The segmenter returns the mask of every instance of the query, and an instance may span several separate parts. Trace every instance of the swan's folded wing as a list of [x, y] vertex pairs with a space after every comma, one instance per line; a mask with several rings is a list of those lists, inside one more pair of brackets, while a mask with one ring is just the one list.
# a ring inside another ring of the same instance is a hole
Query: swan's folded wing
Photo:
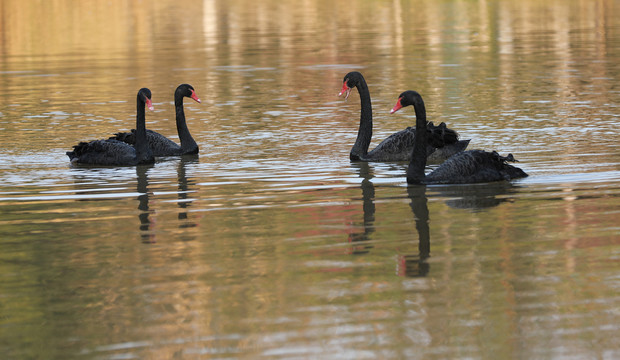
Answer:
[[386, 138], [375, 148], [368, 153], [368, 159], [375, 161], [408, 161], [411, 156], [415, 135], [415, 128], [409, 127], [405, 129], [395, 133]]
[[444, 184], [456, 184], [477, 183], [498, 181], [515, 179], [527, 176], [527, 174], [520, 169], [506, 163], [509, 157], [503, 157], [495, 152], [488, 152], [481, 150], [471, 150], [458, 153], [448, 159], [432, 172], [426, 176], [425, 183]]
[[136, 163], [136, 151], [132, 146], [120, 141], [107, 139], [105, 140], [97, 140], [89, 142], [81, 142], [75, 146], [73, 151], [69, 155], [71, 161], [83, 164], [98, 165], [128, 165]]

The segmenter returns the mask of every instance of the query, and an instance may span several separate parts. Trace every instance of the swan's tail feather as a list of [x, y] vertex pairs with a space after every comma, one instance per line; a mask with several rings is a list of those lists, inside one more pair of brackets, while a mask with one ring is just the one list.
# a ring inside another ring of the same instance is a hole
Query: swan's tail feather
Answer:
[[84, 141], [80, 142], [76, 145], [73, 146], [73, 151], [69, 152], [67, 152], [67, 155], [75, 157], [79, 157], [82, 153], [84, 153], [87, 148], [88, 148], [89, 144], [88, 142], [82, 142]]
[[519, 162], [518, 160], [514, 158], [514, 156], [510, 153], [506, 156], [505, 157], [500, 155], [495, 151], [492, 152], [492, 153], [499, 161], [503, 163], [513, 162]]
[[133, 130], [130, 132], [123, 132], [115, 133], [114, 136], [113, 136], [108, 139], [113, 140], [117, 140], [131, 145], [135, 145], [135, 130], [131, 129]]
[[91, 144], [92, 143], [82, 141], [75, 145], [73, 147], [73, 151], [69, 151], [65, 153], [70, 159], [70, 161], [73, 161], [79, 159], [83, 154], [88, 152], [90, 148]]
[[508, 164], [508, 162], [518, 162], [510, 152], [507, 156], [501, 156], [496, 151], [492, 151], [492, 155], [497, 161], [501, 163], [501, 169], [500, 171], [503, 175], [506, 180], [508, 180], [526, 177], [529, 175], [526, 172], [519, 168]]
[[447, 128], [447, 125], [443, 122], [436, 126], [431, 122], [427, 122], [427, 131], [430, 135], [428, 141], [431, 146], [439, 148], [443, 147], [447, 145], [457, 143], [459, 138], [458, 133], [454, 130]]

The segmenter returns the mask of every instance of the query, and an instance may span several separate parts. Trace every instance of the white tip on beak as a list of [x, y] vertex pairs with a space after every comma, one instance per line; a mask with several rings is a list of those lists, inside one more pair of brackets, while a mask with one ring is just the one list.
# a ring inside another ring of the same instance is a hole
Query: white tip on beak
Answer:
[[347, 88], [346, 90], [341, 91], [338, 95], [339, 97], [343, 95], [344, 94], [345, 94], [345, 98], [343, 99], [347, 100], [350, 94], [352, 89], [351, 88]]

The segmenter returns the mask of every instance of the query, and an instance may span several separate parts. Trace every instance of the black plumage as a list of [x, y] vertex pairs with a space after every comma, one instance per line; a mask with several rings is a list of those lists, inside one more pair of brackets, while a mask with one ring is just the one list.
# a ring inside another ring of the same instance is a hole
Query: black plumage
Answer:
[[426, 164], [426, 152], [428, 140], [426, 114], [424, 102], [420, 94], [410, 90], [401, 93], [396, 104], [392, 110], [392, 113], [402, 108], [410, 105], [414, 106], [416, 117], [416, 131], [424, 136], [417, 136], [414, 143], [411, 160], [407, 172], [407, 182], [413, 184], [462, 184], [488, 182], [517, 179], [528, 176], [524, 171], [507, 163], [516, 161], [511, 154], [504, 157], [493, 151], [473, 150], [463, 151], [452, 156], [429, 174], [425, 175], [424, 171]]
[[[183, 98], [188, 97], [199, 103], [201, 102], [197, 96], [193, 87], [188, 84], [181, 84], [176, 88], [174, 96], [176, 120], [177, 131], [180, 139], [180, 146], [160, 133], [150, 130], [146, 130], [146, 137], [150, 148], [154, 156], [158, 157], [165, 156], [173, 156], [189, 154], [198, 154], [199, 149], [197, 144], [191, 135], [187, 126], [183, 104]], [[116, 133], [111, 139], [127, 143], [131, 145], [135, 145], [135, 136], [136, 130], [132, 128], [131, 132], [124, 132]]]
[[[361, 73], [354, 71], [347, 74], [344, 78], [342, 90], [339, 95], [349, 96], [353, 88], [357, 88], [361, 102], [361, 111], [360, 122], [357, 139], [350, 152], [350, 160], [355, 161], [383, 162], [390, 161], [409, 161], [411, 157], [416, 130], [412, 126], [391, 135], [384, 140], [372, 150], [368, 151], [370, 144], [373, 130], [371, 100], [367, 84]], [[446, 127], [445, 122], [436, 127], [431, 121], [427, 127], [429, 141], [427, 155], [429, 162], [441, 162], [456, 153], [464, 150], [468, 145], [470, 140], [459, 140], [458, 133]]]
[[86, 142], [81, 142], [74, 146], [72, 151], [66, 153], [72, 163], [91, 165], [116, 166], [129, 166], [141, 164], [149, 164], [154, 162], [154, 158], [146, 139], [145, 114], [145, 105], [152, 109], [151, 92], [148, 88], [143, 88], [138, 91], [137, 100], [136, 130], [135, 139], [135, 146], [117, 140], [109, 139]]

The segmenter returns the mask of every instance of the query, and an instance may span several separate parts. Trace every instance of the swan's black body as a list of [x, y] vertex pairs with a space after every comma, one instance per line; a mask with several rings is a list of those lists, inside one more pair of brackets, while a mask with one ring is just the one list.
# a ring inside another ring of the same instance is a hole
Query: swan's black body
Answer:
[[501, 156], [496, 152], [488, 152], [480, 150], [470, 150], [458, 153], [452, 156], [429, 174], [425, 175], [424, 171], [426, 164], [427, 136], [426, 125], [426, 113], [424, 103], [420, 94], [414, 91], [405, 91], [399, 97], [398, 101], [392, 110], [392, 113], [406, 106], [413, 105], [415, 110], [416, 118], [416, 132], [422, 136], [416, 136], [413, 148], [411, 160], [407, 172], [407, 182], [413, 184], [461, 184], [489, 182], [515, 179], [529, 176], [522, 170], [507, 163], [516, 161], [511, 153], [505, 157]]
[[81, 142], [73, 147], [73, 151], [66, 152], [72, 163], [91, 165], [118, 166], [129, 166], [141, 164], [149, 164], [154, 162], [154, 158], [146, 139], [145, 112], [145, 105], [152, 109], [151, 96], [150, 90], [146, 88], [139, 89], [137, 97], [137, 106], [135, 146], [130, 145], [120, 141], [108, 139], [106, 140], [97, 140], [89, 142]]
[[[180, 145], [160, 134], [151, 130], [147, 130], [146, 134], [149, 146], [154, 156], [160, 157], [163, 156], [175, 156], [189, 154], [198, 154], [199, 149], [197, 144], [191, 135], [187, 126], [184, 112], [183, 101], [183, 97], [188, 97], [200, 103], [200, 100], [195, 93], [194, 88], [188, 84], [180, 84], [176, 90], [174, 96], [176, 115], [176, 125], [180, 141]], [[127, 143], [131, 145], [135, 144], [135, 136], [136, 130], [132, 128], [131, 132], [117, 133], [111, 139]]]
[[[391, 135], [381, 142], [374, 150], [368, 151], [372, 136], [372, 114], [371, 101], [368, 87], [362, 74], [354, 71], [347, 74], [344, 78], [342, 91], [339, 95], [346, 94], [347, 99], [353, 88], [357, 88], [361, 102], [361, 109], [360, 124], [356, 141], [350, 152], [350, 160], [355, 161], [383, 162], [390, 161], [409, 161], [411, 157], [416, 130], [412, 126]], [[426, 130], [431, 132], [429, 146], [427, 150], [428, 162], [441, 162], [456, 153], [463, 151], [467, 147], [469, 140], [459, 141], [457, 132], [446, 127], [445, 122], [436, 127], [430, 122]]]

